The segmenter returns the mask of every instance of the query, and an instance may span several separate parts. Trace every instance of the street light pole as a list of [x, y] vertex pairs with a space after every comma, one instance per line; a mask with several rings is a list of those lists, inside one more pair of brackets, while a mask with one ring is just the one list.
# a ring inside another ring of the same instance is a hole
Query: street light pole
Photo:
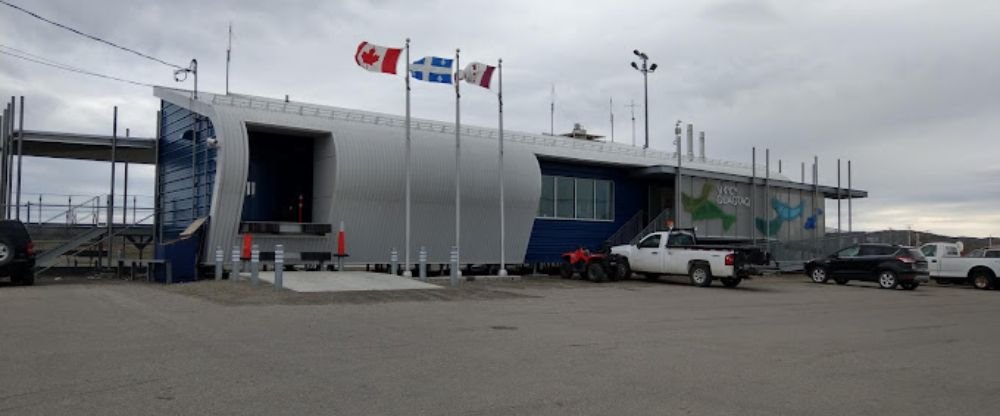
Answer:
[[641, 66], [633, 61], [631, 64], [632, 68], [635, 69], [643, 74], [644, 96], [644, 110], [645, 138], [644, 149], [648, 149], [649, 145], [649, 130], [648, 85], [648, 73], [656, 71], [657, 66], [654, 62], [651, 66], [648, 62], [649, 58], [646, 54], [637, 50], [632, 51], [642, 62]]

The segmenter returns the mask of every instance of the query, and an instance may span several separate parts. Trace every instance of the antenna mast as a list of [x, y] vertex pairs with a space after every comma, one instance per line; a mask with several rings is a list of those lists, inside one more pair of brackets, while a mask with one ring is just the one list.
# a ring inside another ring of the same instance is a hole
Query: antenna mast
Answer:
[[230, 21], [228, 32], [228, 39], [226, 55], [226, 68], [225, 85], [226, 95], [229, 95], [229, 83], [230, 65], [231, 57], [232, 25]]
[[555, 100], [555, 87], [554, 82], [551, 87], [550, 104], [550, 136], [554, 136], [554, 122]]
[[613, 98], [612, 96], [609, 100], [610, 121], [611, 125], [611, 142], [614, 143], [614, 110]]
[[632, 134], [632, 145], [634, 146], [636, 145], [635, 140], [636, 139], [635, 132], [635, 109], [637, 106], [634, 101], [635, 100], [631, 100], [631, 104], [624, 106], [631, 109]]

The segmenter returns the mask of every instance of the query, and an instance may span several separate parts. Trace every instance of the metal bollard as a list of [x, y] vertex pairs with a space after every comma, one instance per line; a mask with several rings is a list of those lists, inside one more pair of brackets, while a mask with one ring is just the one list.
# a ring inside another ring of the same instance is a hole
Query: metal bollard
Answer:
[[224, 267], [224, 252], [221, 246], [218, 246], [216, 253], [215, 276], [215, 280], [221, 280], [223, 275]]
[[450, 279], [450, 284], [453, 286], [457, 286], [460, 273], [459, 267], [459, 251], [458, 247], [452, 246], [450, 257], [451, 268]]
[[283, 245], [279, 244], [275, 246], [274, 259], [274, 285], [275, 289], [283, 289], [283, 277], [284, 255], [284, 250]]
[[255, 243], [252, 247], [251, 256], [251, 281], [254, 286], [259, 285], [259, 247]]
[[419, 269], [418, 273], [420, 280], [425, 281], [427, 280], [427, 252], [424, 246], [421, 246], [420, 250], [418, 255]]
[[399, 257], [397, 249], [393, 247], [390, 254], [390, 274], [398, 274], [398, 267]]
[[230, 273], [230, 281], [237, 282], [240, 278], [241, 267], [240, 266], [240, 251], [238, 246], [234, 246], [233, 248], [231, 260], [232, 260], [232, 265]]

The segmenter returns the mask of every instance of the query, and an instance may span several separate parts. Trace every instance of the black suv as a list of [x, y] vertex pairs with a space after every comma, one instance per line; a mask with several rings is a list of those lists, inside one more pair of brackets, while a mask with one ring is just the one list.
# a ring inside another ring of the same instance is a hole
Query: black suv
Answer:
[[912, 290], [929, 281], [928, 263], [919, 250], [915, 248], [895, 245], [879, 244], [860, 244], [843, 249], [825, 258], [813, 260], [805, 264], [805, 272], [815, 283], [825, 283], [831, 278], [838, 284], [846, 284], [851, 280], [871, 281], [876, 282], [883, 288], [890, 289], [900, 286], [907, 290]]
[[22, 285], [32, 285], [34, 281], [35, 256], [33, 243], [23, 223], [15, 220], [0, 220], [0, 278], [10, 277], [13, 284]]

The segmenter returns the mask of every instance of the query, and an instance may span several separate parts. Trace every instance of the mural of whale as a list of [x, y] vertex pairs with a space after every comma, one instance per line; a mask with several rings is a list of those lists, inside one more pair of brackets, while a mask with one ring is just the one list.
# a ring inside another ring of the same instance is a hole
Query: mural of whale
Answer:
[[755, 225], [760, 232], [766, 235], [776, 235], [782, 227], [783, 223], [795, 220], [802, 216], [804, 209], [804, 201], [797, 206], [793, 207], [783, 202], [777, 198], [772, 198], [771, 202], [772, 208], [775, 212], [775, 217], [769, 221], [763, 218], [755, 218]]
[[705, 183], [702, 188], [701, 193], [697, 198], [692, 197], [686, 193], [682, 193], [682, 203], [684, 211], [692, 215], [692, 221], [711, 220], [718, 219], [722, 220], [724, 230], [729, 230], [736, 220], [736, 216], [731, 214], [727, 214], [724, 210], [709, 199], [715, 187], [710, 183]]

